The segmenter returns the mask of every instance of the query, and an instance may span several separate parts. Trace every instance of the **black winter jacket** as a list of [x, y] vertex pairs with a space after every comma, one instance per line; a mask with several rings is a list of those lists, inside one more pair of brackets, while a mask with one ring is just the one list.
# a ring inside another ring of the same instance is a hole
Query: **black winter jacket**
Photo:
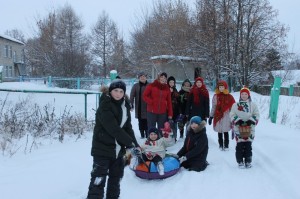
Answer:
[[181, 148], [177, 154], [179, 157], [186, 156], [187, 159], [186, 162], [189, 166], [190, 167], [197, 168], [201, 168], [206, 167], [206, 160], [208, 152], [208, 140], [206, 132], [206, 126], [205, 128], [206, 122], [202, 121], [198, 129], [195, 130], [195, 133], [188, 125], [188, 133], [186, 138], [185, 139], [183, 147]]
[[[131, 123], [130, 104], [127, 99], [117, 101], [112, 98], [108, 93], [102, 93], [100, 100], [100, 105], [96, 113], [96, 123], [94, 129], [92, 145], [91, 154], [93, 156], [100, 156], [116, 158], [116, 149], [117, 145], [116, 142], [122, 147], [118, 155], [119, 158], [125, 154], [125, 148], [129, 148], [134, 146], [138, 146]], [[127, 113], [127, 120], [121, 129], [120, 125], [122, 120], [122, 110], [121, 106], [124, 100]]]

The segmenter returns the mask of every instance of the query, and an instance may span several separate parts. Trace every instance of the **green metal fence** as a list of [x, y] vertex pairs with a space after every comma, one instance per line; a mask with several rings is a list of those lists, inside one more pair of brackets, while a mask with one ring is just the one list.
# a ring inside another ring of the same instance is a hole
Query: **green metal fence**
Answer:
[[84, 95], [84, 107], [85, 119], [87, 122], [87, 95], [88, 95], [92, 94], [96, 96], [96, 102], [95, 106], [97, 110], [99, 103], [99, 99], [101, 94], [100, 92], [86, 91], [80, 91], [76, 90], [72, 91], [60, 91], [36, 90], [17, 89], [1, 89], [0, 87], [0, 91], [11, 92], [15, 92], [32, 93], [48, 93], [65, 94], [79, 94]]

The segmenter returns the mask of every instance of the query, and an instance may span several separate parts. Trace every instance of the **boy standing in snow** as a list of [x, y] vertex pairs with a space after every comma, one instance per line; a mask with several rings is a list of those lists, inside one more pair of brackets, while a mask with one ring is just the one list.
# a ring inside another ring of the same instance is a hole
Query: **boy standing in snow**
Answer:
[[100, 199], [104, 198], [104, 190], [106, 183], [106, 179], [108, 176], [106, 192], [106, 198], [119, 198], [120, 194], [120, 182], [124, 173], [124, 157], [126, 150], [135, 146], [138, 146], [131, 123], [130, 106], [129, 100], [125, 99], [126, 86], [124, 82], [120, 80], [114, 80], [110, 85], [108, 90], [106, 86], [101, 88], [102, 94], [100, 100], [100, 105], [96, 113], [96, 123], [94, 128], [91, 153], [93, 157], [93, 169], [91, 173], [91, 177], [87, 199]]
[[[229, 150], [229, 133], [228, 133], [231, 129], [231, 122], [229, 113], [232, 106], [235, 102], [234, 98], [233, 97], [229, 92], [228, 90], [228, 86], [226, 82], [222, 80], [220, 80], [217, 84], [216, 90], [212, 100], [212, 106], [208, 123], [211, 125], [213, 119], [213, 128], [215, 132], [218, 132], [218, 141], [220, 150]], [[224, 138], [223, 140], [223, 136], [224, 134]]]
[[165, 122], [164, 127], [162, 130], [163, 137], [159, 139], [159, 133], [157, 128], [153, 127], [149, 129], [148, 134], [149, 135], [144, 145], [141, 146], [141, 150], [143, 151], [142, 156], [142, 157], [144, 161], [148, 160], [153, 162], [157, 167], [157, 169], [159, 173], [159, 175], [164, 175], [164, 167], [162, 161], [166, 154], [166, 148], [175, 144], [175, 140], [173, 137], [173, 133], [170, 126], [169, 122]]
[[185, 139], [183, 147], [181, 148], [177, 154], [178, 157], [181, 165], [182, 166], [190, 171], [195, 171], [199, 172], [205, 170], [208, 164], [206, 160], [208, 152], [208, 139], [206, 133], [206, 123], [203, 119], [202, 121], [200, 116], [195, 116], [190, 119], [189, 127], [188, 125], [187, 130], [187, 135]]
[[187, 79], [183, 81], [181, 88], [180, 92], [179, 90], [180, 100], [179, 99], [180, 103], [179, 107], [180, 111], [180, 114], [176, 119], [178, 123], [178, 127], [180, 132], [180, 138], [183, 138], [184, 128], [184, 127], [187, 122], [186, 113], [185, 114], [186, 108], [186, 106], [188, 98], [192, 84], [191, 83], [189, 80], [190, 79]]
[[251, 168], [252, 156], [252, 142], [255, 136], [255, 126], [257, 125], [259, 118], [259, 111], [256, 104], [252, 102], [249, 88], [243, 87], [240, 91], [240, 98], [238, 103], [233, 104], [230, 114], [231, 121], [233, 122], [234, 126], [235, 137], [237, 142], [236, 149], [236, 160], [240, 168], [246, 167], [247, 168]]

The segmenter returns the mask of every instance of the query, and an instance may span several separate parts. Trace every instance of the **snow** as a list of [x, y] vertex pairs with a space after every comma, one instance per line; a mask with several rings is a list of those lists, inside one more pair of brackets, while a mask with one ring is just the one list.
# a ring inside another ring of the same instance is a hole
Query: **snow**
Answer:
[[[299, 153], [300, 149], [299, 141], [300, 137], [299, 129], [300, 107], [300, 97], [280, 96], [277, 124], [271, 123], [268, 117], [270, 97], [261, 95], [251, 92], [252, 100], [257, 103], [261, 114], [261, 118], [256, 130], [256, 137], [253, 143], [253, 167], [249, 169], [239, 169], [235, 160], [235, 140], [230, 140], [230, 151], [219, 151], [217, 141], [217, 134], [212, 130], [212, 126], [207, 125], [207, 132], [209, 143], [208, 161], [210, 164], [204, 172], [191, 172], [181, 169], [175, 176], [162, 180], [144, 180], [137, 177], [127, 166], [121, 183], [121, 199], [137, 198], [150, 199], [162, 199], [171, 198], [175, 199], [190, 198], [201, 198], [218, 199], [222, 198], [239, 199], [251, 199], [255, 198], [274, 199], [288, 198], [293, 199], [300, 198], [300, 190], [298, 186], [300, 175], [299, 163], [300, 159]], [[62, 143], [55, 140], [50, 142], [45, 140], [39, 147], [30, 153], [24, 154], [21, 150], [12, 157], [0, 156], [0, 188], [1, 198], [8, 199], [82, 199], [86, 197], [92, 166], [92, 159], [90, 155], [92, 132], [88, 132], [80, 139], [70, 137]], [[54, 98], [60, 101], [55, 103], [61, 107], [72, 105], [76, 112], [84, 112], [79, 102], [84, 98], [80, 95], [72, 95], [71, 101], [63, 95], [59, 94], [46, 95], [42, 94], [10, 93], [7, 99], [14, 101], [29, 95], [32, 100], [40, 104], [46, 103]], [[19, 88], [34, 89], [50, 89], [43, 85], [28, 83], [1, 83], [0, 88], [8, 88], [13, 84]], [[180, 139], [175, 145], [168, 148], [168, 152], [176, 153], [183, 144], [184, 140]], [[132, 121], [136, 136], [140, 142], [137, 121], [132, 113]], [[88, 101], [90, 110], [95, 104], [95, 99], [90, 97]], [[0, 99], [5, 98], [7, 92], [0, 92]], [[238, 93], [233, 93], [234, 98], [238, 101]], [[89, 117], [93, 117], [94, 112], [89, 110]]]
[[15, 42], [20, 44], [25, 45], [24, 43], [16, 39], [6, 35], [0, 33], [0, 37], [1, 37], [8, 40]]
[[278, 70], [276, 71], [272, 71], [272, 75], [275, 77], [280, 77], [282, 82], [281, 81], [281, 86], [284, 87], [290, 87], [288, 86], [293, 85], [295, 86], [300, 83], [300, 70]]

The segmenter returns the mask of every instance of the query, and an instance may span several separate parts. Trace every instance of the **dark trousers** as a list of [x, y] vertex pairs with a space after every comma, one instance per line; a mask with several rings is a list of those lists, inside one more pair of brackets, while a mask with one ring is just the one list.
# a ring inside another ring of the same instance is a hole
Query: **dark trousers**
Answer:
[[252, 142], [238, 142], [236, 146], [236, 160], [238, 163], [246, 161], [244, 162], [246, 163], [251, 163], [252, 161]]
[[154, 163], [156, 166], [158, 162], [162, 161], [162, 158], [158, 155], [155, 156], [151, 159], [150, 159], [144, 154], [142, 154], [142, 157], [144, 161], [150, 161]]
[[[227, 148], [229, 147], [229, 136], [228, 132], [220, 133], [219, 131], [218, 136], [219, 147], [222, 148], [224, 147]], [[223, 138], [223, 133], [224, 135], [224, 141]]]
[[148, 131], [147, 119], [140, 119], [139, 117], [138, 122], [140, 133], [142, 138], [147, 137], [148, 137], [147, 129]]
[[118, 159], [113, 158], [103, 157], [94, 157], [93, 164], [93, 169], [91, 173], [91, 178], [87, 199], [103, 199], [104, 197], [104, 190], [106, 183], [106, 179], [108, 175], [106, 193], [106, 199], [115, 199], [119, 198], [120, 194], [120, 181], [124, 174], [124, 163], [122, 158], [116, 158]]

